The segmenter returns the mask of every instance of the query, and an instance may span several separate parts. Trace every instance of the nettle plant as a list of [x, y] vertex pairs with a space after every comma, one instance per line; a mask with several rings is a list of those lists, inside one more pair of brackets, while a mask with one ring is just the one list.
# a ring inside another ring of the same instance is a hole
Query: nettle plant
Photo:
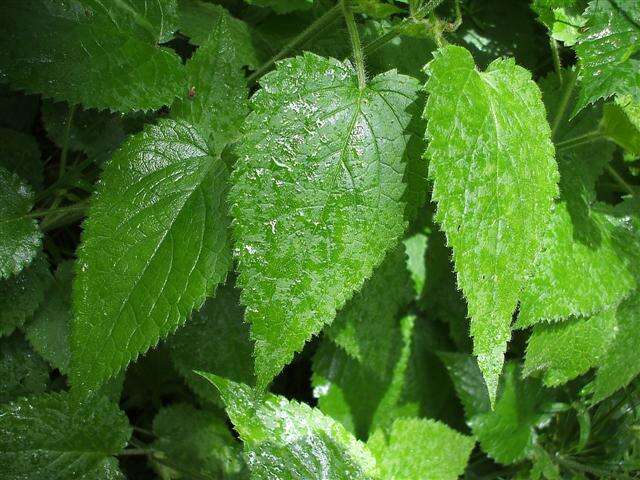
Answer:
[[381, 480], [637, 478], [640, 467], [640, 387], [634, 379], [640, 371], [640, 3], [636, 0], [338, 0], [223, 0], [4, 0], [0, 12], [0, 476], [6, 480], [225, 479], [374, 479]]

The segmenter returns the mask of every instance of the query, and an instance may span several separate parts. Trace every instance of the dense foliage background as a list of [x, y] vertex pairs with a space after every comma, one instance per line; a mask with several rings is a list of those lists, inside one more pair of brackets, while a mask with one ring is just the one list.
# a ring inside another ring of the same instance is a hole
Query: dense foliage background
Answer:
[[639, 345], [640, 334], [640, 4], [635, 0], [236, 0], [4, 0], [0, 8], [0, 475], [10, 480], [221, 479], [622, 479], [640, 476]]

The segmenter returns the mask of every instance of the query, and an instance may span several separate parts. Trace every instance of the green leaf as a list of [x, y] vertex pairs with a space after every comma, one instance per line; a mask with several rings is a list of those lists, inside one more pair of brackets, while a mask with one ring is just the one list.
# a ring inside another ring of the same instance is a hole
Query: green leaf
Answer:
[[10, 337], [0, 339], [0, 405], [23, 396], [42, 393], [46, 390], [49, 384], [49, 368], [45, 361], [36, 353], [30, 347], [21, 335], [15, 334]]
[[0, 406], [0, 462], [3, 466], [3, 476], [8, 480], [56, 480], [118, 478], [98, 475], [112, 470], [116, 466], [105, 463], [109, 457], [118, 453], [124, 448], [131, 434], [127, 418], [114, 404], [101, 397], [80, 400], [67, 393], [58, 393], [22, 398], [12, 403]]
[[337, 315], [332, 325], [325, 330], [325, 334], [354, 358], [382, 376], [386, 374], [393, 363], [393, 349], [396, 338], [390, 333], [398, 329], [397, 315], [413, 298], [409, 273], [406, 267], [406, 258], [405, 249], [401, 246], [390, 252], [362, 287]]
[[[595, 183], [611, 157], [614, 146], [602, 140], [558, 152], [558, 163], [561, 175], [561, 200], [554, 207], [551, 224], [543, 238], [543, 253], [536, 259], [531, 276], [520, 296], [521, 303], [517, 326], [521, 328], [543, 321], [557, 321], [572, 316], [590, 316], [604, 309], [615, 307], [636, 285], [638, 254], [625, 247], [636, 245], [640, 253], [640, 245], [636, 236], [626, 228], [626, 222], [607, 205], [596, 201]], [[596, 129], [599, 121], [599, 110], [586, 110], [564, 125], [562, 121], [563, 115], [560, 109], [563, 98], [567, 98], [565, 112], [569, 112], [575, 99], [567, 95], [574, 73], [564, 71], [565, 86], [561, 88], [555, 76], [550, 76], [541, 83], [551, 123], [560, 125], [556, 132], [556, 139], [574, 138]]]
[[636, 156], [640, 156], [640, 102], [635, 102], [628, 96], [617, 96], [615, 103], [604, 105], [604, 113], [600, 127], [603, 134], [632, 155]]
[[[69, 151], [81, 151], [98, 163], [103, 164], [123, 142], [128, 132], [125, 123], [127, 117], [105, 111], [86, 110], [78, 106], [74, 107], [71, 117], [69, 106], [62, 102], [44, 101], [42, 107], [42, 118], [44, 126], [50, 139], [63, 150], [65, 142]], [[66, 139], [68, 123], [71, 118], [71, 125], [68, 130], [69, 134], [68, 141]]]
[[28, 215], [34, 204], [34, 193], [19, 177], [0, 166], [0, 223], [1, 227], [0, 232], [0, 280], [17, 274], [33, 261], [41, 245], [42, 237], [35, 219], [29, 217]]
[[429, 94], [425, 114], [428, 121], [426, 136], [430, 142], [425, 156], [430, 159], [429, 174], [434, 183], [432, 198], [439, 203], [435, 218], [440, 223], [452, 248], [458, 283], [467, 300], [475, 353], [488, 386], [490, 398], [494, 399], [507, 342], [510, 337], [510, 324], [520, 290], [526, 282], [526, 271], [540, 250], [540, 239], [550, 221], [553, 198], [557, 195], [558, 176], [550, 134], [539, 90], [532, 81], [528, 72], [510, 60], [495, 60], [484, 73], [477, 71], [470, 53], [462, 47], [451, 46], [441, 49], [427, 68], [430, 77], [426, 87]]
[[364, 480], [374, 478], [375, 460], [369, 451], [338, 423], [307, 405], [269, 394], [262, 396], [248, 387], [210, 374], [201, 374], [217, 387], [226, 404], [227, 412], [244, 445], [244, 449], [252, 480], [294, 480], [325, 478], [335, 480]]
[[219, 16], [207, 41], [199, 47], [194, 55], [186, 64], [187, 82], [182, 96], [170, 107], [173, 118], [184, 120], [208, 134], [206, 139], [212, 152], [220, 154], [227, 143], [237, 139], [244, 119], [248, 112], [247, 98], [248, 91], [242, 66], [232, 35], [231, 22], [225, 14]]
[[547, 393], [535, 379], [520, 380], [521, 372], [519, 366], [507, 362], [494, 410], [478, 414], [471, 418], [469, 423], [483, 450], [496, 461], [503, 464], [515, 463], [532, 455], [536, 439], [536, 427], [548, 418], [542, 403], [547, 399]]
[[580, 3], [576, 0], [534, 0], [532, 4], [532, 8], [538, 15], [541, 22], [549, 29], [551, 37], [556, 40], [561, 41], [567, 46], [571, 46], [575, 44], [580, 36], [580, 29], [586, 24], [586, 19], [582, 14], [582, 9]]
[[40, 107], [40, 100], [37, 96], [31, 95], [25, 95], [19, 92], [11, 91], [6, 84], [0, 82], [0, 127], [22, 132], [30, 132], [35, 120], [38, 115]]
[[476, 414], [487, 412], [491, 409], [487, 387], [484, 381], [476, 360], [473, 356], [467, 354], [456, 352], [440, 352], [438, 355], [445, 365], [452, 381], [455, 389], [464, 409], [467, 419], [473, 418]]
[[31, 264], [18, 274], [0, 281], [0, 336], [11, 334], [15, 329], [22, 326], [26, 320], [30, 318], [38, 308], [45, 298], [45, 294], [52, 280], [47, 259], [43, 254], [37, 256]]
[[[161, 3], [136, 0], [131, 13], [122, 14], [124, 1], [105, 6], [103, 1], [91, 0], [73, 1], [62, 3], [51, 0], [9, 0], [4, 6], [0, 29], [5, 33], [0, 40], [0, 80], [8, 81], [12, 87], [74, 104], [80, 103], [88, 108], [109, 109], [123, 112], [154, 109], [170, 104], [184, 82], [185, 74], [179, 57], [170, 50], [158, 47], [147, 28], [139, 29], [132, 26], [141, 20], [148, 26], [151, 21], [140, 13], [149, 3], [151, 17], [155, 18], [161, 7]], [[165, 37], [164, 31], [155, 30], [159, 37]]]
[[367, 445], [377, 460], [380, 478], [384, 480], [457, 480], [464, 471], [475, 442], [473, 438], [459, 433], [442, 423], [433, 420], [413, 418], [415, 419], [399, 419], [395, 421], [388, 434], [381, 430], [376, 431], [368, 441]]
[[213, 299], [208, 299], [199, 311], [194, 313], [190, 319], [167, 341], [172, 361], [176, 369], [186, 380], [189, 386], [203, 399], [217, 400], [216, 394], [206, 380], [193, 372], [195, 371], [207, 371], [241, 383], [254, 384], [252, 350], [254, 345], [250, 342], [248, 325], [243, 322], [244, 310], [239, 303], [239, 290], [235, 289], [232, 283], [228, 283], [218, 289]]
[[313, 0], [246, 0], [247, 3], [258, 6], [272, 8], [277, 14], [284, 14], [299, 10], [305, 10], [311, 8], [313, 4]]
[[587, 318], [574, 318], [557, 324], [549, 325], [540, 324], [535, 326], [528, 343], [523, 375], [530, 375], [540, 370], [544, 370], [543, 381], [546, 386], [555, 386], [564, 383], [586, 372], [591, 368], [601, 364], [605, 354], [616, 333], [616, 322], [615, 309], [608, 309]]
[[23, 329], [29, 342], [36, 351], [54, 367], [64, 374], [68, 373], [71, 357], [71, 352], [69, 342], [72, 320], [71, 294], [73, 274], [73, 264], [70, 260], [60, 264], [56, 272], [53, 283], [47, 291], [44, 300], [29, 322], [25, 325]]
[[619, 389], [629, 384], [640, 372], [640, 359], [637, 353], [638, 342], [640, 342], [640, 330], [638, 326], [638, 320], [640, 313], [640, 296], [636, 291], [615, 310], [615, 319], [617, 323], [615, 339], [611, 343], [606, 353], [599, 363], [599, 369], [593, 382], [585, 388], [585, 393], [591, 394], [591, 402], [596, 403], [606, 398]]
[[240, 444], [234, 439], [225, 422], [225, 418], [221, 415], [210, 411], [196, 409], [189, 405], [177, 403], [161, 409], [154, 419], [153, 424], [153, 431], [157, 438], [151, 446], [162, 453], [162, 458], [168, 459], [171, 465], [178, 467], [180, 472], [186, 472], [186, 476], [172, 474], [169, 478], [201, 478], [189, 476], [188, 472], [195, 472], [208, 478], [236, 478], [246, 469]]
[[129, 139], [116, 153], [107, 166], [90, 207], [78, 256], [78, 273], [74, 286], [74, 322], [71, 341], [72, 353], [71, 380], [73, 385], [86, 389], [98, 386], [183, 323], [194, 308], [199, 308], [206, 298], [225, 277], [231, 262], [230, 248], [227, 236], [228, 222], [224, 203], [228, 176], [226, 167], [220, 159], [209, 155], [206, 143], [196, 129], [185, 123], [166, 120]]
[[248, 25], [244, 22], [231, 16], [227, 10], [220, 6], [196, 0], [178, 0], [180, 32], [189, 37], [190, 43], [200, 46], [206, 43], [215, 31], [215, 26], [224, 18], [227, 24], [231, 41], [235, 48], [237, 56], [241, 63], [254, 69], [258, 67], [259, 63]]
[[33, 136], [18, 132], [10, 129], [0, 128], [0, 165], [25, 180], [36, 190], [41, 190], [43, 181], [43, 165], [41, 161], [39, 148], [37, 142]]
[[246, 317], [252, 326], [252, 338], [256, 340], [255, 358], [258, 385], [264, 388], [311, 336], [333, 320], [336, 313], [383, 259], [387, 250], [395, 245], [405, 228], [402, 179], [407, 138], [403, 133], [412, 118], [408, 110], [416, 97], [417, 81], [392, 71], [372, 78], [364, 89], [359, 89], [355, 70], [349, 64], [308, 54], [281, 61], [275, 70], [261, 78], [261, 88], [252, 99], [253, 111], [247, 119], [238, 152], [239, 156], [232, 178], [231, 200], [243, 303], [248, 307]]
[[579, 75], [580, 89], [579, 97], [573, 111], [574, 115], [586, 106], [600, 99], [606, 99], [614, 95], [629, 95], [636, 102], [640, 102], [640, 60], [633, 57], [640, 49], [640, 4], [635, 0], [592, 0], [584, 14], [587, 19], [586, 28], [575, 47], [579, 60], [580, 71]]
[[410, 273], [416, 298], [420, 298], [424, 289], [426, 277], [426, 272], [425, 257], [427, 249], [428, 238], [426, 234], [422, 232], [418, 232], [405, 239], [404, 243], [407, 254], [407, 268]]

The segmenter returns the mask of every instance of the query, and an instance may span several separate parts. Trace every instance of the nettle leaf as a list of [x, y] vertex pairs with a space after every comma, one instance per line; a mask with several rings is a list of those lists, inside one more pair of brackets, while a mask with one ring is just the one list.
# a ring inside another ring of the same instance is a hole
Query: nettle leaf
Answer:
[[[107, 6], [96, 0], [78, 0], [62, 3], [51, 0], [9, 0], [4, 6], [0, 29], [5, 33], [0, 40], [0, 80], [7, 81], [14, 88], [75, 104], [79, 103], [89, 108], [110, 109], [122, 112], [153, 109], [170, 104], [184, 83], [185, 73], [180, 59], [174, 52], [157, 46], [156, 41], [167, 36], [163, 19], [159, 30], [151, 23], [167, 12], [161, 5], [173, 3], [165, 1], [159, 2], [133, 1], [134, 7], [124, 8], [125, 2], [115, 2]], [[139, 12], [149, 11], [150, 16], [146, 17]], [[154, 39], [149, 28], [159, 37]]]
[[640, 102], [635, 102], [628, 96], [617, 96], [615, 103], [604, 105], [602, 121], [600, 127], [602, 134], [620, 146], [632, 155], [636, 156], [640, 156]]
[[526, 272], [542, 246], [540, 240], [550, 220], [553, 199], [557, 194], [558, 175], [550, 133], [539, 91], [528, 72], [510, 60], [495, 60], [483, 74], [476, 70], [471, 54], [462, 47], [450, 46], [440, 50], [427, 68], [430, 75], [426, 88], [429, 95], [425, 112], [428, 121], [426, 136], [430, 143], [425, 156], [430, 159], [429, 174], [433, 181], [433, 199], [439, 204], [435, 217], [442, 227], [452, 248], [458, 283], [467, 300], [475, 353], [488, 386], [490, 398], [494, 398], [510, 331], [511, 318], [517, 304], [519, 292], [526, 282]]
[[252, 480], [298, 480], [314, 478], [342, 480], [364, 480], [374, 478], [375, 460], [368, 450], [338, 423], [307, 405], [266, 393], [262, 397], [248, 386], [230, 381], [214, 375], [201, 374], [217, 387], [225, 402], [227, 412], [244, 445], [244, 449]]
[[614, 95], [629, 95], [636, 102], [640, 102], [640, 62], [635, 55], [640, 49], [640, 4], [635, 0], [592, 0], [584, 14], [587, 19], [586, 28], [575, 47], [579, 60], [580, 71], [579, 75], [580, 89], [579, 96], [573, 111], [574, 115], [587, 105]]
[[[42, 107], [42, 120], [48, 136], [54, 142], [62, 149], [66, 143], [68, 149], [72, 151], [81, 151], [98, 163], [103, 164], [121, 144], [129, 132], [126, 123], [127, 117], [120, 114], [116, 114], [106, 111], [86, 110], [78, 106], [74, 107], [72, 115], [68, 105], [62, 102], [44, 101]], [[71, 119], [71, 126], [67, 125]]]
[[47, 363], [36, 353], [30, 347], [21, 335], [15, 334], [10, 337], [0, 339], [0, 405], [23, 396], [42, 393], [46, 390], [49, 384], [49, 369]]
[[22, 398], [14, 402], [0, 406], [0, 462], [3, 466], [3, 474], [7, 480], [17, 480], [25, 478], [32, 480], [61, 480], [102, 478], [98, 474], [115, 467], [104, 464], [112, 456], [120, 452], [126, 445], [132, 431], [126, 417], [115, 404], [102, 397], [92, 397], [80, 400], [68, 393], [56, 393]]
[[219, 154], [227, 143], [236, 139], [239, 134], [243, 121], [248, 112], [247, 89], [244, 72], [241, 68], [242, 64], [234, 43], [229, 19], [224, 15], [220, 15], [212, 28], [211, 35], [205, 43], [199, 47], [193, 56], [186, 64], [187, 81], [183, 96], [172, 105], [171, 112], [174, 118], [184, 120], [208, 134], [206, 139], [212, 152]]
[[253, 345], [249, 337], [249, 326], [243, 322], [244, 310], [239, 302], [240, 293], [230, 282], [218, 289], [214, 298], [207, 300], [200, 310], [194, 313], [184, 326], [168, 339], [167, 343], [172, 361], [176, 369], [186, 380], [189, 386], [203, 399], [217, 400], [214, 389], [200, 376], [193, 371], [207, 371], [235, 381], [250, 384], [254, 384], [253, 369], [254, 365], [252, 355]]
[[42, 253], [34, 259], [32, 263], [19, 273], [5, 280], [0, 280], [0, 336], [11, 334], [15, 329], [22, 326], [26, 320], [31, 317], [45, 298], [45, 293], [52, 282], [52, 278], [46, 257]]
[[[626, 222], [607, 205], [596, 201], [595, 183], [612, 156], [613, 145], [601, 139], [601, 141], [558, 152], [558, 163], [561, 175], [561, 197], [554, 207], [551, 224], [543, 237], [543, 251], [535, 261], [531, 276], [520, 296], [520, 309], [517, 326], [523, 328], [542, 321], [557, 321], [572, 316], [590, 316], [604, 309], [615, 307], [636, 285], [638, 254], [625, 246], [636, 245], [640, 253], [640, 245], [636, 236], [626, 228]], [[565, 71], [565, 86], [561, 88], [555, 76], [550, 76], [541, 83], [551, 123], [559, 125], [555, 134], [558, 140], [571, 139], [596, 129], [599, 121], [599, 110], [586, 110], [565, 125], [561, 122], [563, 115], [559, 110], [574, 72]], [[569, 96], [564, 114], [570, 111], [575, 99]]]
[[78, 254], [78, 274], [74, 286], [74, 322], [72, 332], [72, 364], [70, 374], [72, 384], [87, 389], [97, 386], [182, 324], [194, 308], [199, 308], [206, 298], [225, 277], [231, 263], [231, 253], [227, 236], [228, 222], [224, 200], [226, 194], [228, 173], [223, 161], [210, 155], [205, 141], [195, 128], [186, 123], [165, 120], [128, 140], [110, 160], [92, 201]]
[[[153, 430], [157, 438], [152, 445], [154, 449], [162, 453], [170, 462], [184, 472], [195, 472], [207, 478], [240, 478], [240, 474], [246, 469], [241, 446], [233, 437], [226, 424], [224, 414], [203, 410], [198, 410], [189, 405], [179, 403], [162, 408], [153, 420]], [[174, 478], [183, 478], [178, 475]]]
[[214, 26], [224, 19], [229, 30], [230, 43], [235, 47], [236, 54], [241, 63], [255, 69], [259, 66], [256, 52], [248, 25], [244, 22], [235, 18], [226, 10], [220, 6], [198, 0], [178, 0], [180, 32], [189, 37], [189, 42], [195, 45], [204, 45], [215, 32]]
[[243, 302], [247, 307], [246, 319], [252, 324], [252, 337], [255, 341], [256, 372], [259, 386], [265, 387], [311, 336], [333, 320], [336, 312], [362, 284], [398, 240], [405, 229], [403, 195], [404, 154], [407, 146], [405, 131], [412, 117], [410, 110], [418, 87], [415, 80], [392, 71], [373, 77], [364, 89], [359, 89], [355, 70], [349, 64], [308, 53], [279, 63], [275, 71], [261, 77], [261, 88], [252, 99], [253, 112], [247, 118], [232, 179], [231, 199]]
[[389, 370], [392, 351], [396, 339], [391, 332], [397, 331], [399, 326], [397, 320], [399, 312], [413, 299], [410, 276], [406, 266], [406, 250], [401, 246], [388, 254], [384, 261], [376, 269], [362, 287], [337, 315], [331, 326], [326, 329], [325, 334], [350, 355], [361, 363], [366, 363], [373, 371], [383, 375]]
[[608, 309], [587, 318], [575, 318], [559, 323], [551, 325], [540, 324], [535, 326], [528, 343], [523, 375], [530, 375], [538, 371], [544, 370], [543, 379], [546, 386], [554, 386], [562, 384], [586, 372], [592, 367], [602, 364], [603, 358], [616, 333], [616, 322], [615, 309]]
[[413, 418], [415, 419], [397, 419], [387, 435], [383, 430], [378, 430], [367, 440], [367, 445], [376, 457], [380, 478], [388, 480], [457, 480], [464, 471], [475, 442], [473, 438], [459, 433], [442, 423], [432, 420]]
[[61, 373], [66, 374], [69, 370], [71, 355], [69, 340], [71, 332], [72, 314], [71, 296], [73, 275], [73, 262], [67, 261], [60, 264], [55, 274], [54, 281], [46, 293], [44, 300], [29, 322], [23, 328], [26, 337], [34, 349], [55, 368], [59, 369]]
[[440, 352], [438, 355], [445, 365], [452, 381], [455, 389], [464, 409], [467, 419], [473, 418], [477, 414], [489, 411], [491, 409], [487, 387], [482, 377], [482, 373], [479, 368], [476, 359], [472, 356], [467, 354], [456, 352]]
[[591, 394], [591, 402], [596, 403], [606, 398], [619, 389], [629, 384], [640, 372], [640, 359], [637, 354], [638, 342], [640, 342], [640, 330], [638, 326], [638, 319], [640, 315], [640, 296], [636, 291], [615, 310], [616, 331], [615, 337], [604, 356], [598, 364], [599, 368], [594, 381], [585, 388], [585, 393]]
[[32, 262], [41, 246], [42, 236], [35, 219], [28, 216], [34, 204], [34, 193], [19, 177], [0, 166], [0, 224], [2, 228], [0, 228], [0, 280], [17, 274]]
[[483, 450], [496, 461], [503, 464], [515, 463], [532, 455], [536, 439], [536, 427], [544, 422], [548, 417], [545, 411], [544, 402], [548, 400], [548, 394], [535, 379], [520, 380], [521, 370], [515, 363], [507, 363], [493, 411], [488, 411], [476, 414], [469, 421], [473, 433], [478, 439]]
[[310, 9], [313, 5], [313, 0], [246, 0], [246, 2], [250, 4], [273, 9], [276, 13], [281, 14], [289, 13], [294, 11]]
[[0, 128], [0, 165], [10, 171], [27, 181], [35, 190], [41, 190], [43, 181], [43, 165], [41, 161], [40, 151], [36, 140], [33, 136], [5, 128]]
[[532, 8], [538, 15], [541, 22], [549, 29], [551, 37], [556, 40], [561, 41], [567, 46], [571, 46], [575, 44], [580, 36], [580, 28], [585, 25], [586, 19], [582, 14], [581, 2], [577, 0], [534, 0], [532, 4]]

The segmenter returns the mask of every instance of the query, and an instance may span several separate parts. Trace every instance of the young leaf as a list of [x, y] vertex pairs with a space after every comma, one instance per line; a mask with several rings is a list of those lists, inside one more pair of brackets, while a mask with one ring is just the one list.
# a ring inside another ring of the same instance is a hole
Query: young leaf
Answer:
[[244, 310], [239, 303], [240, 293], [230, 282], [218, 289], [213, 299], [208, 299], [199, 311], [194, 313], [190, 319], [167, 341], [172, 361], [176, 369], [199, 396], [204, 399], [216, 398], [214, 390], [205, 380], [193, 371], [207, 371], [235, 381], [250, 384], [254, 384], [253, 371], [252, 344], [249, 338], [249, 329], [247, 324], [243, 322]]
[[640, 296], [636, 291], [616, 309], [615, 316], [617, 327], [615, 338], [611, 343], [606, 353], [599, 363], [599, 368], [595, 380], [585, 388], [585, 392], [591, 394], [591, 402], [596, 403], [606, 398], [619, 389], [629, 384], [634, 377], [640, 373], [640, 357], [637, 353], [638, 343], [640, 339], [640, 330], [638, 326], [638, 319], [640, 315]]
[[397, 419], [387, 435], [383, 430], [378, 430], [367, 440], [367, 445], [376, 458], [380, 479], [385, 480], [457, 480], [464, 471], [475, 442], [473, 438], [459, 433], [442, 423], [432, 420], [413, 418], [415, 419]]
[[579, 70], [580, 93], [573, 111], [575, 115], [588, 104], [594, 103], [600, 99], [606, 99], [614, 95], [628, 95], [636, 102], [640, 102], [640, 61], [633, 57], [640, 49], [640, 4], [635, 0], [592, 0], [584, 14], [587, 19], [586, 30], [581, 36], [575, 48], [579, 59]]
[[582, 14], [581, 2], [577, 0], [534, 0], [532, 4], [532, 8], [538, 15], [541, 22], [549, 29], [551, 38], [563, 42], [565, 46], [571, 46], [575, 44], [580, 36], [580, 28], [585, 25], [586, 20]]
[[35, 190], [41, 190], [43, 181], [43, 165], [41, 161], [39, 148], [37, 142], [33, 136], [18, 132], [10, 129], [0, 128], [0, 165], [10, 171], [27, 181]]
[[53, 283], [47, 291], [44, 300], [29, 322], [23, 328], [26, 336], [33, 349], [37, 352], [55, 368], [59, 369], [62, 374], [68, 373], [71, 356], [69, 341], [72, 321], [71, 296], [73, 273], [73, 264], [70, 260], [60, 264], [56, 272]]
[[236, 139], [239, 134], [243, 121], [248, 111], [247, 99], [248, 93], [241, 60], [234, 44], [230, 22], [227, 15], [220, 15], [215, 23], [208, 39], [186, 64], [187, 78], [183, 95], [170, 107], [173, 118], [184, 120], [208, 134], [206, 139], [213, 153], [219, 154], [228, 143]]
[[510, 337], [510, 325], [520, 289], [525, 285], [527, 270], [539, 251], [541, 244], [540, 239], [550, 221], [553, 198], [557, 195], [558, 172], [554, 160], [554, 152], [539, 89], [532, 81], [529, 73], [510, 60], [495, 60], [483, 74], [476, 70], [471, 54], [461, 47], [449, 46], [440, 50], [427, 68], [430, 75], [426, 88], [429, 95], [425, 112], [428, 121], [426, 136], [430, 143], [426, 155], [430, 160], [429, 173], [434, 182], [433, 198], [438, 204], [436, 219], [442, 227], [452, 248], [458, 283], [467, 300], [475, 353], [488, 386], [490, 398], [494, 400], [507, 342]]
[[31, 264], [18, 274], [4, 280], [0, 280], [0, 336], [11, 334], [15, 329], [22, 326], [27, 319], [31, 317], [45, 298], [45, 293], [50, 285], [52, 280], [47, 259], [41, 254], [35, 258]]
[[41, 245], [41, 236], [36, 220], [28, 216], [34, 202], [34, 195], [32, 191], [19, 177], [0, 166], [0, 280], [16, 275], [34, 259]]
[[375, 460], [369, 451], [338, 423], [307, 405], [266, 393], [263, 398], [249, 387], [209, 374], [201, 374], [217, 387], [225, 402], [227, 412], [244, 444], [244, 449], [253, 480], [270, 480], [276, 478], [280, 480], [323, 479], [340, 480], [371, 480], [374, 474]]
[[215, 30], [213, 26], [217, 25], [223, 17], [229, 30], [230, 43], [234, 46], [238, 58], [242, 65], [246, 65], [254, 69], [258, 67], [259, 63], [248, 25], [244, 22], [231, 16], [229, 12], [219, 5], [208, 3], [198, 0], [178, 0], [180, 32], [189, 37], [190, 43], [200, 46], [208, 41]]
[[326, 329], [325, 334], [355, 359], [371, 368], [373, 372], [383, 376], [388, 372], [393, 349], [396, 338], [393, 333], [400, 327], [397, 321], [399, 312], [413, 299], [409, 273], [406, 267], [406, 258], [405, 249], [401, 246], [390, 252], [362, 287], [337, 315], [332, 325]]
[[336, 313], [383, 259], [387, 250], [395, 244], [405, 228], [402, 180], [407, 139], [403, 133], [411, 118], [407, 110], [416, 96], [417, 81], [392, 71], [375, 77], [360, 91], [355, 70], [349, 64], [308, 53], [280, 62], [276, 70], [261, 78], [261, 88], [252, 99], [253, 110], [245, 124], [230, 194], [239, 262], [239, 284], [243, 289], [242, 298], [256, 343], [255, 354], [258, 385], [265, 387], [311, 336], [333, 320]]
[[103, 478], [110, 479], [119, 477], [99, 475], [113, 470], [115, 466], [104, 463], [116, 461], [111, 456], [120, 452], [126, 445], [131, 433], [127, 418], [116, 405], [101, 397], [80, 400], [67, 393], [56, 393], [22, 398], [12, 403], [0, 406], [0, 462], [3, 466], [3, 476], [8, 480], [18, 480], [26, 478], [33, 480], [63, 480]]
[[537, 381], [530, 379], [524, 381], [520, 379], [520, 370], [518, 366], [512, 363], [507, 363], [496, 403], [493, 411], [489, 411], [477, 414], [468, 421], [474, 434], [478, 439], [483, 450], [492, 458], [501, 464], [511, 464], [531, 456], [535, 442], [537, 425], [547, 418], [542, 404], [547, 398], [547, 394]]
[[[122, 112], [153, 109], [170, 104], [184, 83], [184, 71], [179, 57], [170, 50], [158, 47], [155, 39], [132, 27], [133, 23], [149, 25], [149, 20], [139, 13], [148, 4], [153, 5], [150, 13], [160, 6], [157, 2], [135, 1], [136, 7], [127, 10], [118, 5], [104, 7], [104, 2], [88, 0], [61, 3], [51, 0], [8, 0], [3, 7], [0, 28], [4, 33], [0, 40], [0, 63], [1, 75], [12, 87], [74, 104], [79, 103], [89, 108], [110, 109]], [[157, 29], [158, 36], [166, 36]]]
[[231, 254], [227, 236], [228, 222], [224, 202], [227, 186], [227, 169], [221, 159], [210, 155], [205, 140], [195, 128], [185, 123], [166, 120], [129, 139], [109, 162], [91, 204], [78, 255], [78, 273], [74, 286], [73, 302], [75, 314], [71, 341], [72, 353], [71, 380], [74, 385], [87, 389], [97, 386], [182, 324], [194, 308], [199, 308], [205, 299], [225, 277], [231, 262]]
[[592, 367], [602, 364], [603, 358], [616, 333], [615, 308], [600, 312], [590, 317], [582, 318], [574, 318], [557, 324], [549, 325], [540, 324], [535, 326], [529, 339], [524, 367], [523, 375], [530, 375], [540, 370], [544, 371], [543, 379], [544, 384], [551, 387], [564, 383], [586, 372]]
[[11, 337], [0, 339], [0, 404], [6, 403], [22, 396], [43, 393], [49, 385], [49, 368], [45, 361], [36, 353], [30, 347], [21, 335], [15, 334]]
[[185, 472], [195, 472], [207, 478], [218, 479], [239, 478], [246, 468], [240, 445], [233, 437], [226, 424], [223, 414], [202, 410], [198, 410], [189, 405], [177, 403], [161, 409], [153, 421], [153, 430], [157, 439], [152, 445], [154, 449], [162, 453], [171, 463]]

